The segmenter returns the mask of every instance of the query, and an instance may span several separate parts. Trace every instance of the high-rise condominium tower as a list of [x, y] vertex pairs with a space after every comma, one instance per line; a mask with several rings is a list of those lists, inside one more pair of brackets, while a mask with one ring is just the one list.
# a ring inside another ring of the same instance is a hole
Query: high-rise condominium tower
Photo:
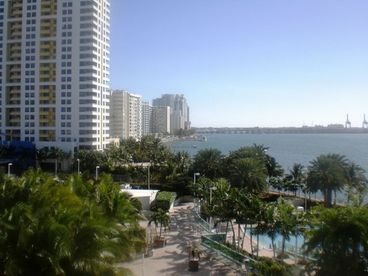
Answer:
[[190, 129], [189, 111], [189, 107], [186, 98], [181, 94], [165, 94], [160, 97], [162, 98], [157, 98], [153, 100], [153, 107], [160, 107], [169, 106], [171, 114], [170, 117], [170, 132], [174, 134], [177, 130], [184, 129]]
[[129, 136], [138, 140], [142, 137], [142, 100], [140, 95], [130, 93], [126, 91], [120, 90], [114, 90], [111, 95], [110, 109], [111, 113], [110, 121], [111, 137], [118, 138], [127, 139]]
[[0, 0], [0, 134], [2, 140], [33, 141], [37, 147], [59, 147], [70, 152], [77, 147], [83, 149], [103, 149], [108, 142], [109, 134], [108, 86], [109, 58], [109, 0]]

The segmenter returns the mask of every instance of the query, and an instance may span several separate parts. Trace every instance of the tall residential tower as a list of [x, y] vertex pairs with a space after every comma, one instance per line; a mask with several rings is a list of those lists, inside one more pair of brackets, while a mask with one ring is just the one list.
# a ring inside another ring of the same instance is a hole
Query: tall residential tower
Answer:
[[142, 100], [140, 95], [135, 94], [122, 90], [114, 90], [111, 95], [110, 107], [111, 107], [110, 127], [111, 131], [111, 137], [114, 138], [126, 139], [130, 137], [134, 138], [138, 140], [142, 138]]
[[167, 106], [170, 107], [170, 132], [174, 134], [177, 131], [181, 129], [190, 129], [189, 111], [189, 107], [186, 98], [181, 94], [165, 94], [160, 97], [162, 98], [157, 98], [153, 100], [153, 107], [163, 107]]
[[109, 136], [108, 78], [109, 74], [109, 0], [0, 0], [0, 140], [32, 141], [38, 147], [58, 147], [72, 152], [76, 147], [87, 149], [102, 149], [107, 145]]

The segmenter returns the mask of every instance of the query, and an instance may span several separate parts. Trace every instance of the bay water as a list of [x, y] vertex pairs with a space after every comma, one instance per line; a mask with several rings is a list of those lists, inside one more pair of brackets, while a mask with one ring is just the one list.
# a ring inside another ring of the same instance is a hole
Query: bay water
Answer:
[[206, 136], [208, 141], [195, 141], [177, 140], [170, 143], [169, 146], [174, 152], [187, 151], [192, 157], [200, 150], [208, 148], [214, 148], [218, 149], [225, 155], [232, 151], [244, 146], [251, 146], [254, 144], [260, 144], [268, 147], [268, 154], [274, 157], [281, 166], [287, 171], [292, 168], [294, 163], [300, 163], [307, 167], [311, 161], [322, 154], [335, 153], [344, 155], [350, 160], [358, 164], [368, 171], [368, 134], [211, 134]]

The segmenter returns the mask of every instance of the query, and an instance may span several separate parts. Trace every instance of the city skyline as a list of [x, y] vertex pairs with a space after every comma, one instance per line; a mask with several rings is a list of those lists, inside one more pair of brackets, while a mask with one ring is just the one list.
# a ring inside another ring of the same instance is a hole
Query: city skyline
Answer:
[[260, 1], [254, 2], [217, 0], [200, 2], [192, 0], [183, 2], [162, 0], [154, 1], [125, 1], [111, 0], [111, 88], [135, 91], [147, 99], [152, 99], [161, 94], [170, 93], [184, 94], [191, 107], [191, 122], [194, 127], [216, 126], [245, 127], [259, 126], [263, 127], [344, 124], [347, 112], [353, 125], [359, 127], [362, 123], [364, 113], [368, 114], [368, 80], [367, 76], [368, 70], [368, 39], [366, 35], [368, 3], [364, 1], [297, 1]]

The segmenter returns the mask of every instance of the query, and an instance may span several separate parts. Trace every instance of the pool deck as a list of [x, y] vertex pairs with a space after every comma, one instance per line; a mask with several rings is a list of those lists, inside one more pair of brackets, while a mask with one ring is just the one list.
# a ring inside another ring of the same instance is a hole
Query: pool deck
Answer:
[[244, 272], [239, 271], [237, 266], [233, 264], [229, 261], [221, 257], [206, 251], [201, 255], [201, 259], [199, 263], [199, 271], [195, 272], [188, 271], [188, 244], [193, 243], [200, 243], [201, 228], [196, 224], [192, 209], [194, 207], [193, 203], [187, 203], [174, 207], [174, 211], [170, 213], [172, 222], [171, 230], [165, 233], [167, 242], [165, 247], [159, 248], [153, 250], [153, 256], [149, 257], [143, 257], [131, 262], [119, 264], [119, 266], [130, 269], [134, 275], [145, 275], [149, 276], [170, 275], [184, 275], [213, 276], [217, 275], [226, 276], [244, 275]]

